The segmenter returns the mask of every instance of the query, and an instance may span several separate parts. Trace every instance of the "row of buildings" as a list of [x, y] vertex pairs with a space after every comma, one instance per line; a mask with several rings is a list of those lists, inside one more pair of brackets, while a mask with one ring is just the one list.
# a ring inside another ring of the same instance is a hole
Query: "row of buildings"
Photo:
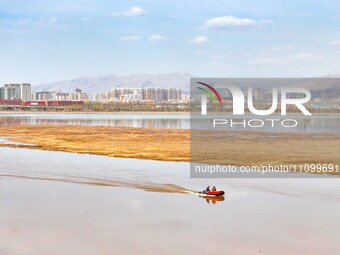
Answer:
[[[114, 87], [111, 91], [107, 92], [94, 94], [93, 101], [102, 102], [111, 102], [115, 101], [128, 102], [144, 101], [159, 102], [179, 102], [183, 100], [183, 97], [181, 89], [171, 88], [134, 88]], [[4, 84], [4, 86], [0, 88], [0, 100], [17, 100], [19, 99], [25, 102], [30, 101], [85, 101], [89, 100], [88, 94], [83, 92], [79, 89], [76, 89], [75, 92], [67, 93], [56, 91], [46, 91], [32, 92], [31, 84], [27, 83], [22, 83], [18, 84]]]
[[118, 101], [127, 102], [141, 101], [164, 102], [178, 102], [182, 100], [182, 93], [181, 89], [171, 88], [132, 88], [118, 87], [114, 87], [111, 91], [102, 93], [98, 93], [94, 94], [93, 99], [94, 101], [107, 102]]
[[88, 99], [87, 94], [78, 89], [74, 92], [69, 93], [65, 93], [58, 91], [50, 91], [32, 92], [31, 84], [27, 83], [19, 83], [17, 84], [4, 84], [4, 86], [0, 88], [0, 99], [7, 100], [21, 99], [23, 101], [44, 101], [42, 100], [49, 101], [84, 101]]
[[[254, 89], [253, 92], [253, 100], [257, 102], [260, 102], [269, 101], [271, 96], [267, 90], [267, 92], [263, 89]], [[232, 95], [230, 91], [228, 90], [224, 90], [224, 96], [222, 93], [223, 98], [230, 100], [232, 99]], [[242, 91], [244, 95], [245, 99], [246, 97], [247, 99], [248, 91], [247, 89], [243, 89]]]
[[58, 91], [48, 91], [32, 92], [31, 100], [41, 101], [44, 100], [50, 101], [54, 100], [55, 101], [84, 101], [88, 100], [88, 95], [77, 88], [74, 92], [66, 93]]
[[[252, 96], [254, 101], [257, 102], [271, 102], [272, 100], [273, 95], [272, 94], [272, 90], [267, 90], [256, 88], [252, 90]], [[289, 93], [288, 95], [287, 93], [287, 98], [292, 99], [303, 98], [306, 96], [302, 93]], [[228, 90], [223, 90], [225, 91], [224, 98], [229, 100], [233, 99], [232, 96], [231, 92]], [[244, 95], [245, 98], [248, 98], [248, 89], [243, 89], [242, 91]], [[280, 95], [280, 91], [278, 94]]]

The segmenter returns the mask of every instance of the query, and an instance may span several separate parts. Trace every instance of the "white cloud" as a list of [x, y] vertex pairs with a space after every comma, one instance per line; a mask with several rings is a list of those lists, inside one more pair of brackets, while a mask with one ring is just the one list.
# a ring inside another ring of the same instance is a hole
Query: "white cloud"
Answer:
[[152, 42], [156, 42], [163, 41], [167, 39], [166, 37], [158, 34], [154, 34], [156, 35], [152, 35], [147, 39]]
[[133, 35], [129, 36], [121, 37], [120, 40], [125, 41], [133, 42], [142, 40], [143, 39], [139, 36], [135, 35]]
[[132, 7], [126, 11], [122, 13], [118, 13], [112, 14], [115, 16], [140, 16], [145, 14], [144, 9], [138, 6], [134, 6]]
[[340, 40], [331, 40], [333, 41], [329, 41], [327, 44], [331, 46], [336, 46], [340, 45]]
[[256, 25], [257, 22], [254, 20], [246, 18], [239, 18], [232, 16], [220, 16], [222, 17], [217, 17], [210, 19], [205, 22], [205, 27], [210, 29], [216, 28], [235, 27], [246, 27]]
[[123, 14], [126, 16], [139, 16], [144, 14], [144, 12], [143, 8], [136, 6], [131, 7], [128, 11], [127, 11]]
[[292, 60], [312, 60], [321, 59], [321, 57], [317, 55], [310, 53], [296, 53], [298, 54], [289, 55], [288, 54], [287, 59]]
[[283, 63], [283, 59], [279, 57], [267, 56], [260, 56], [262, 57], [258, 57], [256, 58], [250, 59], [249, 63], [254, 64], [272, 64]]
[[203, 44], [208, 42], [208, 38], [204, 36], [197, 36], [195, 37], [190, 40], [189, 39], [189, 43], [194, 44]]
[[40, 32], [44, 30], [59, 31], [64, 31], [68, 29], [66, 23], [56, 17], [52, 16], [50, 17], [27, 18], [22, 19], [18, 19], [0, 20], [0, 32], [3, 33], [15, 33], [20, 34], [27, 33]]

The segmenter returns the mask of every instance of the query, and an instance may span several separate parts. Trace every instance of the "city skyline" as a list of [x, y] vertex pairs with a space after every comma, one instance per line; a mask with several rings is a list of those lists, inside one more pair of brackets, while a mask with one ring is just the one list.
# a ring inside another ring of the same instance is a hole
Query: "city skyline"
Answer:
[[92, 93], [83, 92], [80, 88], [76, 88], [74, 92], [67, 92], [59, 90], [43, 90], [33, 91], [30, 83], [20, 83], [16, 84], [12, 83], [0, 86], [0, 101], [4, 99], [7, 105], [11, 100], [16, 103], [18, 99], [25, 102], [32, 101], [86, 101], [90, 100], [96, 102], [119, 102], [145, 102], [149, 101], [154, 102], [177, 102], [186, 101], [189, 97], [187, 94], [184, 100], [181, 88], [169, 88], [133, 87], [125, 87], [113, 86], [110, 91]]

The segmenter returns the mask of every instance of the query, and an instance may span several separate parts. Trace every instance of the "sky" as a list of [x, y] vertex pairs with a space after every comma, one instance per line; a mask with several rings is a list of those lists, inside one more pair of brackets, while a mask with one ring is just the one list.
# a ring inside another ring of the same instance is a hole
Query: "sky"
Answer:
[[336, 0], [281, 0], [213, 0], [209, 1], [195, 0], [180, 1], [154, 0], [113, 0], [0, 0], [0, 84], [15, 82], [28, 82], [36, 84], [65, 80], [83, 76], [92, 76], [112, 74], [121, 75], [171, 73], [178, 72], [203, 77], [310, 77], [340, 73], [340, 3]]

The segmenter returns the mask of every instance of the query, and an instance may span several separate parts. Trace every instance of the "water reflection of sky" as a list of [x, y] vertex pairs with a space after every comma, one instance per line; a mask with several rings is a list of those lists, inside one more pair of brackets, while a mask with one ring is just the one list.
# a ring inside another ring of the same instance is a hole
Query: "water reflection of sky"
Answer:
[[186, 129], [190, 128], [189, 121], [189, 115], [185, 114], [16, 114], [10, 115], [4, 114], [0, 116], [0, 125], [4, 126], [27, 125], [72, 125], [95, 126], [129, 127], [156, 128], [163, 128]]
[[[213, 253], [226, 254], [336, 254], [340, 248], [338, 240], [340, 225], [338, 218], [340, 211], [340, 179], [189, 179], [189, 164], [183, 163], [122, 159], [118, 159], [89, 155], [7, 148], [0, 148], [0, 172], [2, 176], [0, 198], [0, 254], [32, 254], [36, 255], [55, 254], [108, 254], [209, 254]], [[227, 191], [225, 201], [213, 204], [193, 195], [142, 191], [128, 186], [134, 182], [150, 185], [174, 184], [190, 189], [199, 190], [211, 183]], [[40, 178], [45, 177], [75, 180], [94, 179], [104, 181], [118, 181], [127, 187], [115, 187], [5, 177], [10, 174]]]
[[[95, 126], [129, 127], [148, 128], [160, 128], [183, 129], [197, 129], [202, 129], [206, 130], [212, 128], [212, 121], [210, 120], [191, 118], [189, 114], [0, 114], [0, 126], [31, 125], [72, 125]], [[247, 126], [237, 125], [233, 127], [227, 126], [221, 126], [219, 129], [256, 131], [267, 132], [323, 132], [340, 133], [340, 116], [321, 116], [317, 115], [310, 118], [298, 116], [290, 116], [286, 118], [295, 118], [298, 122], [298, 126], [293, 128], [285, 128], [280, 125], [275, 125], [275, 129], [271, 127], [270, 122], [268, 122], [261, 128], [252, 128]], [[232, 118], [236, 121], [241, 120], [232, 116], [219, 116], [219, 118], [224, 118], [228, 119]], [[245, 119], [248, 120], [255, 117], [246, 114]], [[253, 126], [259, 123], [253, 122]], [[279, 118], [277, 116], [272, 118]]]

